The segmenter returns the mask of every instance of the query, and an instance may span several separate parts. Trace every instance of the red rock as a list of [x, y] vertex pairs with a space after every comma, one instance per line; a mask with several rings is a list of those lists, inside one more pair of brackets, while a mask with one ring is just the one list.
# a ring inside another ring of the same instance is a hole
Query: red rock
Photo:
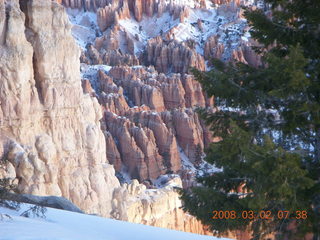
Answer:
[[166, 167], [164, 166], [163, 159], [158, 152], [156, 145], [154, 136], [152, 131], [148, 128], [138, 127], [127, 119], [123, 117], [119, 117], [111, 113], [106, 112], [106, 123], [107, 129], [117, 140], [119, 144], [119, 151], [121, 155], [122, 162], [128, 169], [128, 171], [132, 178], [136, 178], [142, 181], [148, 179], [155, 179], [162, 174], [166, 173]]
[[138, 123], [147, 128], [153, 131], [153, 133], [157, 147], [164, 160], [164, 164], [165, 164], [167, 168], [173, 172], [179, 171], [181, 167], [181, 162], [179, 154], [177, 148], [177, 142], [172, 130], [167, 128], [162, 120], [160, 115], [154, 112], [148, 111], [139, 112], [134, 108], [127, 112], [126, 115], [131, 121]]
[[154, 65], [157, 71], [165, 73], [172, 72], [180, 73], [184, 73], [188, 72], [190, 67], [195, 67], [201, 70], [205, 70], [205, 63], [203, 57], [197, 53], [195, 49], [191, 49], [184, 43], [179, 43], [175, 41], [171, 41], [167, 43], [163, 41], [161, 37], [156, 37], [156, 38], [149, 40], [147, 45], [146, 52], [146, 56], [144, 60], [147, 65]]
[[218, 42], [218, 37], [219, 36], [215, 35], [208, 38], [205, 43], [204, 50], [204, 56], [206, 60], [210, 60], [212, 58], [216, 58], [220, 59], [221, 58], [224, 51], [224, 45]]
[[107, 158], [109, 162], [109, 163], [113, 165], [116, 171], [120, 171], [122, 166], [122, 164], [120, 154], [117, 148], [113, 138], [110, 132], [105, 131], [104, 133], [106, 141], [106, 148]]
[[182, 78], [182, 82], [186, 93], [185, 96], [186, 103], [186, 107], [191, 108], [189, 107], [198, 106], [205, 107], [206, 105], [206, 101], [201, 85], [198, 81], [195, 80], [193, 75], [186, 75]]
[[164, 112], [161, 114], [163, 120], [169, 128], [174, 129], [178, 144], [184, 151], [187, 156], [190, 160], [190, 161], [194, 162], [196, 158], [196, 150], [199, 146], [202, 151], [204, 147], [204, 138], [203, 131], [200, 120], [197, 115], [192, 110], [188, 109], [179, 109], [171, 112]]

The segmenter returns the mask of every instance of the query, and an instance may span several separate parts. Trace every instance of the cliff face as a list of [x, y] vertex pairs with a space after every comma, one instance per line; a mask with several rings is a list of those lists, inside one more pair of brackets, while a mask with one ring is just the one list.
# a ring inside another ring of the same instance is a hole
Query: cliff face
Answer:
[[[5, 154], [16, 170], [11, 172], [11, 177], [19, 179], [19, 189], [26, 193], [42, 195], [54, 195], [67, 197], [82, 208], [92, 213], [99, 213], [105, 216], [109, 216], [111, 209], [110, 199], [113, 193], [113, 189], [120, 186], [112, 166], [108, 164], [106, 157], [104, 136], [101, 130], [99, 121], [102, 116], [101, 109], [96, 99], [87, 94], [82, 93], [79, 69], [79, 60], [80, 52], [70, 33], [70, 26], [63, 7], [51, 1], [35, 0], [24, 2], [21, 6], [17, 0], [9, 3], [0, 2], [1, 17], [6, 16], [0, 23], [1, 34], [0, 57], [0, 104], [0, 131], [1, 155]], [[2, 14], [5, 8], [8, 14]]]
[[156, 70], [160, 72], [166, 73], [170, 72], [183, 73], [187, 73], [190, 67], [194, 67], [200, 70], [205, 71], [205, 63], [203, 57], [197, 53], [195, 49], [190, 48], [186, 43], [180, 43], [173, 41], [166, 42], [160, 37], [156, 37], [156, 38], [149, 40], [147, 45], [145, 54], [144, 59], [146, 65], [151, 65], [155, 66]]
[[[121, 219], [136, 223], [141, 223], [154, 226], [195, 233], [212, 235], [209, 231], [204, 228], [202, 224], [193, 217], [185, 214], [181, 208], [182, 204], [180, 199], [178, 193], [173, 190], [173, 187], [181, 187], [181, 181], [177, 176], [168, 178], [163, 178], [164, 186], [161, 190], [150, 189], [146, 189], [145, 185], [139, 184], [139, 182], [134, 180], [130, 185], [125, 184], [122, 188], [116, 189], [112, 203], [114, 211], [112, 213], [113, 217], [117, 219]], [[126, 203], [121, 199], [127, 199]], [[138, 211], [141, 214], [137, 214]]]

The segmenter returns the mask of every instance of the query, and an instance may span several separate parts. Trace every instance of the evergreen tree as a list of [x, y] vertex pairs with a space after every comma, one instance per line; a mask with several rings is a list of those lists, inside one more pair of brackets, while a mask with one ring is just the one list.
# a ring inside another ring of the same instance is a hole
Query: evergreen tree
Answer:
[[[242, 63], [224, 63], [218, 60], [213, 61], [214, 69], [208, 72], [193, 71], [196, 78], [202, 85], [209, 96], [214, 96], [217, 112], [203, 109], [199, 111], [215, 136], [223, 139], [216, 143], [212, 143], [206, 152], [206, 160], [223, 170], [220, 172], [199, 178], [200, 186], [181, 192], [185, 210], [190, 212], [219, 233], [234, 230], [249, 229], [253, 231], [253, 239], [264, 239], [268, 233], [275, 233], [278, 239], [298, 237], [312, 232], [315, 240], [320, 240], [320, 77], [320, 0], [264, 0], [269, 11], [245, 9], [245, 16], [251, 28], [251, 36], [261, 44], [254, 50], [262, 56], [262, 65], [256, 68]], [[222, 211], [236, 211], [237, 219], [226, 219], [226, 215], [220, 219], [213, 219], [213, 210]], [[259, 213], [269, 213], [270, 210], [272, 218], [268, 220], [259, 218]], [[280, 214], [289, 210], [289, 218]], [[255, 214], [255, 219], [250, 217], [251, 211]], [[304, 217], [300, 216], [302, 211], [306, 211]]]
[[7, 168], [8, 159], [7, 158], [7, 153], [6, 151], [0, 159], [0, 202], [0, 206], [4, 206], [13, 209], [17, 209], [19, 206], [19, 204], [15, 202], [9, 201], [8, 202], [10, 192], [17, 192], [17, 187], [16, 185], [12, 183], [12, 180], [3, 176], [1, 178], [2, 172], [5, 172]]

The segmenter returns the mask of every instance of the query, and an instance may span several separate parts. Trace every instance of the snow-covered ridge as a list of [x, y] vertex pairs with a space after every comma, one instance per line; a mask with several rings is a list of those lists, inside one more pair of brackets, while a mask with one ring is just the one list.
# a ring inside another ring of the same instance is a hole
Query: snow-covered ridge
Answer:
[[[182, 0], [165, 0], [163, 3], [167, 5], [172, 4], [176, 6], [185, 6], [189, 8], [188, 13], [182, 22], [167, 11], [160, 15], [155, 15], [151, 17], [143, 15], [142, 20], [138, 22], [131, 14], [130, 18], [119, 19], [119, 23], [121, 31], [128, 33], [134, 41], [135, 55], [141, 55], [148, 40], [160, 36], [165, 37], [166, 33], [170, 33], [170, 37], [180, 42], [190, 39], [195, 40], [198, 53], [203, 54], [204, 48], [204, 44], [209, 37], [215, 35], [219, 35], [219, 42], [227, 47], [223, 57], [225, 61], [230, 57], [232, 50], [236, 49], [242, 42], [246, 42], [250, 37], [246, 29], [246, 21], [240, 18], [237, 11], [231, 10], [226, 10], [222, 7], [210, 7], [213, 3], [207, 0], [207, 9], [198, 8], [198, 1]], [[67, 11], [71, 22], [73, 26], [72, 31], [75, 38], [82, 49], [89, 43], [93, 44], [97, 36], [109, 32], [109, 27], [104, 33], [100, 33], [97, 21], [97, 14], [93, 12], [85, 12], [82, 10], [68, 8]], [[120, 44], [120, 51], [126, 52], [125, 47]], [[201, 22], [202, 27], [200, 29], [197, 22]], [[119, 39], [118, 41], [122, 43], [126, 41]], [[249, 1], [245, 4], [251, 4]]]
[[[213, 240], [218, 238], [187, 233], [142, 225], [102, 218], [95, 216], [76, 213], [60, 210], [48, 208], [45, 214], [45, 218], [27, 218], [19, 215], [30, 205], [24, 204], [19, 212], [0, 207], [0, 240], [73, 240], [151, 240], [161, 240], [165, 239], [186, 240]], [[219, 240], [228, 240], [224, 239], [219, 238]]]

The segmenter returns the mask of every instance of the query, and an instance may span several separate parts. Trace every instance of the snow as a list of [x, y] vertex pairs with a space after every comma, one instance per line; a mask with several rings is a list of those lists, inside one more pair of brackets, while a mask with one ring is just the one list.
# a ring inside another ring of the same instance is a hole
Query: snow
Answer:
[[112, 67], [107, 65], [89, 65], [82, 63], [81, 64], [81, 78], [85, 78], [90, 80], [90, 82], [95, 91], [95, 92], [99, 93], [100, 91], [100, 84], [98, 80], [98, 71], [100, 70], [105, 72], [105, 73], [109, 72]]
[[189, 159], [184, 152], [181, 147], [178, 147], [178, 149], [181, 161], [183, 168], [189, 170], [193, 172], [196, 172], [197, 170], [193, 164]]
[[81, 11], [76, 9], [67, 9], [67, 14], [68, 12], [69, 19], [72, 24], [72, 34], [80, 47], [84, 50], [88, 43], [93, 43], [99, 30], [97, 23], [97, 18], [96, 13], [88, 12]]
[[[190, 160], [181, 147], [178, 147], [178, 149], [180, 156], [181, 161], [183, 169], [187, 170], [193, 173], [198, 176], [202, 176], [206, 174], [211, 174], [216, 172], [220, 172], [223, 170], [218, 168], [217, 168], [213, 165], [208, 163], [203, 160], [202, 160], [197, 169], [194, 165]], [[202, 158], [203, 159], [205, 156], [202, 157]]]
[[[138, 36], [139, 41], [135, 41], [135, 54], [138, 55], [142, 52], [148, 40], [161, 35], [162, 32], [164, 36], [170, 29], [178, 42], [183, 42], [189, 39], [192, 39], [196, 41], [196, 49], [198, 53], [203, 54], [204, 44], [209, 37], [213, 35], [220, 35], [219, 42], [226, 46], [227, 51], [225, 53], [223, 57], [225, 60], [230, 58], [232, 51], [238, 48], [241, 42], [241, 38], [246, 43], [250, 37], [249, 33], [244, 33], [244, 30], [247, 25], [246, 20], [236, 18], [236, 13], [224, 12], [214, 8], [202, 9], [194, 8], [194, 1], [177, 1], [176, 4], [187, 4], [191, 7], [189, 16], [185, 18], [184, 22], [180, 23], [179, 18], [175, 19], [167, 12], [166, 12], [160, 16], [155, 15], [152, 17], [143, 16], [142, 22], [137, 22], [134, 18], [121, 20], [119, 22], [121, 28], [133, 36]], [[203, 30], [199, 29], [197, 22], [199, 19], [202, 23]]]
[[132, 179], [130, 175], [127, 167], [126, 166], [122, 166], [120, 172], [117, 173], [117, 176], [120, 182], [122, 183], [126, 183], [130, 184], [132, 181]]
[[179, 178], [180, 180], [180, 176], [175, 174], [165, 174], [160, 176], [155, 180], [152, 181], [154, 186], [158, 187], [156, 188], [171, 187], [180, 187], [182, 186], [178, 186], [175, 181], [169, 181], [175, 178]]
[[[0, 227], [1, 231], [0, 240], [86, 240], [151, 240], [173, 239], [178, 240], [213, 240], [218, 238], [207, 236], [204, 236], [177, 231], [147, 226], [98, 217], [97, 216], [82, 214], [49, 208], [45, 214], [46, 218], [28, 218], [20, 216], [20, 214], [31, 205], [23, 204], [20, 212], [1, 207], [0, 208], [0, 213], [9, 215], [11, 218], [4, 216], [2, 221], [0, 220]], [[223, 239], [219, 238], [221, 240], [227, 240]]]
[[[155, 15], [151, 17], [144, 16], [140, 23], [133, 18], [119, 20], [120, 28], [120, 48], [122, 52], [127, 52], [127, 48], [125, 42], [125, 31], [129, 34], [134, 41], [135, 48], [134, 49], [136, 56], [139, 56], [144, 50], [148, 40], [158, 36], [163, 36], [169, 31], [174, 34], [175, 38], [178, 42], [183, 42], [189, 39], [194, 39], [196, 43], [196, 49], [198, 53], [203, 54], [205, 41], [212, 35], [220, 35], [219, 42], [225, 46], [225, 51], [221, 60], [226, 60], [231, 59], [232, 51], [238, 48], [241, 43], [247, 43], [250, 36], [249, 32], [243, 32], [247, 26], [247, 22], [243, 19], [239, 19], [236, 12], [226, 12], [218, 7], [213, 7], [209, 0], [207, 0], [207, 9], [196, 8], [196, 1], [184, 0], [172, 0], [172, 4], [190, 7], [189, 16], [185, 18], [184, 22], [181, 24], [179, 18], [175, 19], [168, 11], [163, 13], [161, 16]], [[73, 25], [72, 30], [72, 34], [81, 48], [84, 49], [88, 43], [93, 43], [96, 37], [102, 34], [98, 26], [96, 13], [71, 9], [67, 9], [70, 21]], [[202, 23], [203, 30], [200, 29], [197, 23], [199, 19]], [[166, 0], [164, 5], [169, 5], [170, 1]], [[252, 1], [246, 1], [245, 4], [250, 5]], [[110, 28], [105, 31], [110, 31]]]

